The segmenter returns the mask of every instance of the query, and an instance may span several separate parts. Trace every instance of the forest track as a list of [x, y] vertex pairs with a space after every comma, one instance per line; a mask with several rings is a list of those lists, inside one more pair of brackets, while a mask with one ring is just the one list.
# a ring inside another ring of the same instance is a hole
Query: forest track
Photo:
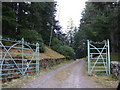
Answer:
[[35, 80], [32, 82], [28, 83], [21, 88], [106, 88], [106, 87], [97, 82], [96, 82], [93, 80], [87, 75], [86, 76], [85, 69], [86, 71], [85, 66], [85, 61], [83, 60], [78, 60], [76, 61], [75, 61], [71, 63], [61, 67], [56, 70], [52, 71], [53, 72], [50, 72], [44, 76], [39, 78], [39, 77]]

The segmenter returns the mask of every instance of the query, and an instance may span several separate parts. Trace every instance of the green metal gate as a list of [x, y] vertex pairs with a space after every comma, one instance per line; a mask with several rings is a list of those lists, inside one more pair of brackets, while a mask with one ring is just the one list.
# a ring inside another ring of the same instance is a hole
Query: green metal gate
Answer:
[[101, 42], [95, 42], [88, 40], [87, 39], [88, 51], [88, 73], [99, 73], [100, 74], [101, 73], [110, 74], [110, 51], [109, 40], [105, 40]]
[[[0, 80], [5, 80], [15, 78], [26, 75], [30, 75], [36, 72], [39, 72], [39, 45], [38, 43], [34, 44], [31, 44], [27, 42], [26, 43], [22, 37], [22, 40], [16, 41], [15, 39], [15, 41], [8, 39], [0, 39]], [[4, 42], [8, 43], [6, 46], [4, 43]], [[31, 52], [29, 53], [26, 52]], [[10, 44], [12, 45], [9, 45]]]

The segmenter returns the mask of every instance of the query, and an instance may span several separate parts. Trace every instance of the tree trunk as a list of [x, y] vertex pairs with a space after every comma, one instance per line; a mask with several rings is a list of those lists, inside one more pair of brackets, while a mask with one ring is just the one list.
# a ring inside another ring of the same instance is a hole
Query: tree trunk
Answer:
[[112, 30], [110, 35], [111, 41], [111, 54], [114, 55], [115, 55], [115, 41], [114, 43], [115, 39], [114, 36], [114, 32]]

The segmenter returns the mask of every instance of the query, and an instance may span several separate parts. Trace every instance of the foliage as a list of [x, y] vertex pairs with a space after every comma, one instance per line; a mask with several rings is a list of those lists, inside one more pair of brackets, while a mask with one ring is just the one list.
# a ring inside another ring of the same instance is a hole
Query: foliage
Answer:
[[51, 30], [54, 38], [56, 36], [54, 30], [56, 30], [56, 32], [60, 30], [60, 27], [57, 20], [55, 20], [56, 6], [56, 2], [5, 2], [3, 3], [2, 4], [2, 31], [3, 37], [8, 37], [14, 39], [18, 39], [25, 38], [25, 40], [29, 42], [34, 43], [38, 42], [41, 45], [40, 50], [43, 51], [44, 51], [44, 44], [45, 44], [49, 45], [49, 41]]
[[75, 58], [75, 54], [73, 49], [69, 46], [68, 45], [64, 45], [62, 41], [57, 38], [53, 38], [52, 41], [52, 49], [53, 49], [63, 55], [68, 59], [74, 59]]
[[19, 32], [22, 34], [18, 35], [17, 36], [17, 37], [15, 38], [20, 39], [24, 37], [25, 41], [32, 43], [34, 43], [38, 42], [40, 46], [40, 52], [44, 52], [45, 50], [43, 42], [43, 40], [40, 34], [34, 30], [30, 30], [24, 29]]
[[17, 39], [20, 39], [24, 37], [25, 40], [30, 42], [33, 43], [36, 41], [39, 42], [43, 42], [42, 38], [40, 34], [34, 30], [33, 30], [24, 29], [19, 32], [22, 34], [18, 35], [17, 34]]
[[[59, 25], [58, 25], [56, 20], [55, 19], [55, 15], [54, 15], [56, 11], [55, 9], [56, 5], [54, 2], [47, 2], [49, 3], [43, 2], [39, 3], [33, 2], [30, 3], [26, 2], [16, 2], [18, 3], [12, 2], [5, 2], [4, 4], [3, 2], [2, 13], [3, 11], [2, 15], [3, 19], [2, 17], [3, 25], [3, 37], [4, 35], [15, 38], [17, 37], [12, 37], [15, 35], [16, 36], [21, 34], [21, 30], [26, 29], [33, 30], [37, 31], [37, 33], [41, 34], [43, 38], [45, 43], [46, 43], [50, 36], [49, 36], [51, 28], [53, 25], [53, 29], [59, 29]], [[47, 35], [46, 33], [47, 31]], [[53, 33], [54, 35], [54, 32]]]
[[[118, 37], [120, 34], [120, 29], [119, 31], [120, 25], [120, 2], [87, 2], [86, 4], [86, 8], [84, 10], [82, 14], [82, 19], [80, 21], [80, 25], [78, 30], [75, 35], [74, 40], [74, 47], [75, 51], [78, 55], [77, 56], [77, 57], [82, 56], [81, 53], [79, 54], [76, 52], [80, 51], [78, 52], [84, 52], [87, 50], [85, 49], [87, 46], [87, 40], [100, 41], [107, 40], [105, 39], [110, 39], [111, 49], [111, 53], [114, 54], [118, 52], [120, 52], [120, 46], [119, 48], [120, 40]], [[81, 50], [84, 49], [84, 51]]]
[[67, 59], [74, 59], [75, 58], [75, 54], [74, 49], [68, 46], [69, 45], [66, 45], [59, 47], [60, 52], [59, 50], [59, 52], [64, 55]]
[[[17, 23], [16, 22], [16, 12], [12, 10], [12, 7], [14, 3], [4, 3], [3, 1], [2, 6], [2, 33], [4, 36], [13, 37], [15, 35], [15, 31], [16, 25], [20, 25]], [[12, 35], [11, 36], [11, 34], [12, 34]]]
[[53, 50], [57, 51], [57, 52], [61, 51], [59, 49], [59, 47], [63, 46], [62, 40], [61, 42], [57, 37], [56, 39], [56, 37], [52, 39], [52, 46], [51, 46]]
[[[2, 21], [3, 19], [3, 36], [5, 37], [9, 37], [15, 39], [19, 39], [24, 38], [26, 42], [34, 43], [38, 42], [40, 45], [40, 51], [43, 52], [45, 51], [44, 44], [49, 45], [50, 39], [50, 37], [52, 37], [52, 43], [51, 47], [56, 51], [64, 55], [68, 58], [74, 58], [75, 52], [74, 54], [74, 50], [70, 47], [66, 45], [64, 45], [64, 36], [61, 32], [60, 28], [62, 28], [59, 25], [59, 21], [55, 20], [56, 6], [56, 2], [38, 2], [40, 3], [32, 2], [5, 2], [7, 3], [3, 3], [3, 9], [2, 7], [3, 12], [3, 16]], [[52, 30], [52, 35], [51, 33]], [[52, 36], [50, 36], [51, 34]]]

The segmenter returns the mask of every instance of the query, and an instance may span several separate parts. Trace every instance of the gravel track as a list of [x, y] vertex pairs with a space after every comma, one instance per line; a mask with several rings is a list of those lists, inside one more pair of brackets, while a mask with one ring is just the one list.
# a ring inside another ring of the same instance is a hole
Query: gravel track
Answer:
[[103, 86], [100, 84], [96, 82], [90, 78], [85, 73], [85, 61], [83, 60], [78, 60], [76, 61], [75, 61], [71, 63], [61, 67], [56, 70], [53, 71], [48, 73], [49, 74], [44, 75], [41, 79], [41, 76], [39, 79], [39, 77], [32, 82], [28, 83], [21, 88], [105, 88], [105, 86]]

